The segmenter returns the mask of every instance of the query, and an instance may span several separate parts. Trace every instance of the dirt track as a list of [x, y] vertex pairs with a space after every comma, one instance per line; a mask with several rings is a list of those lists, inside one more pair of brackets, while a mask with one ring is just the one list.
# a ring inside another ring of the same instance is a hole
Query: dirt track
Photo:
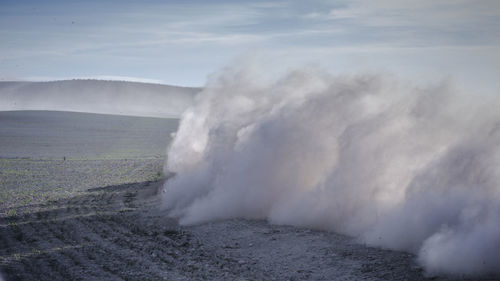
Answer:
[[[175, 222], [160, 215], [156, 209], [158, 202], [155, 194], [160, 182], [145, 182], [141, 183], [90, 189], [88, 194], [54, 202], [49, 205], [41, 205], [41, 211], [17, 217], [2, 218], [0, 229], [0, 251], [2, 270], [8, 280], [182, 280], [205, 279], [215, 280], [254, 279], [262, 280], [279, 279], [296, 279], [327, 280], [333, 276], [351, 280], [349, 272], [359, 266], [359, 271], [351, 272], [359, 277], [359, 273], [370, 273], [377, 264], [368, 265], [358, 264], [344, 258], [353, 255], [356, 246], [346, 242], [348, 238], [284, 226], [270, 226], [263, 222], [237, 220], [179, 229]], [[323, 247], [330, 242], [334, 245], [332, 238], [341, 239], [347, 248], [338, 255]], [[345, 260], [335, 266], [340, 257]], [[315, 247], [319, 252], [313, 253]]]
[[[87, 280], [91, 279], [128, 280], [175, 278], [175, 273], [168, 274], [171, 262], [167, 259], [175, 259], [175, 253], [172, 249], [183, 249], [182, 245], [189, 243], [189, 236], [180, 234], [175, 227], [170, 227], [168, 222], [164, 221], [153, 231], [149, 231], [150, 225], [141, 225], [152, 221], [137, 219], [142, 215], [138, 212], [137, 197], [155, 191], [150, 181], [140, 184], [124, 185], [92, 190], [86, 195], [57, 201], [49, 206], [41, 206], [43, 211], [36, 212], [25, 216], [2, 219], [0, 231], [1, 242], [0, 247], [3, 271], [8, 280]], [[141, 201], [142, 208], [147, 207], [148, 201]], [[154, 251], [162, 251], [162, 255], [155, 256]]]
[[[409, 254], [366, 247], [355, 243], [352, 239], [341, 235], [287, 226], [273, 226], [263, 221], [231, 220], [189, 227], [180, 227], [160, 211], [157, 192], [161, 182], [144, 182], [89, 189], [86, 194], [39, 205], [39, 211], [19, 216], [2, 217], [0, 221], [0, 269], [5, 280], [362, 280], [424, 280], [423, 272], [414, 262], [414, 257]], [[433, 278], [433, 280], [445, 280], [445, 278]]]

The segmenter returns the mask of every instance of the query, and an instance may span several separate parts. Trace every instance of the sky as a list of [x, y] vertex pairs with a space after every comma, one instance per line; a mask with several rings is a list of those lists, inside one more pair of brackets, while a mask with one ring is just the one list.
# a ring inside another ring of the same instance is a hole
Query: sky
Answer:
[[432, 81], [447, 78], [469, 89], [487, 90], [500, 89], [499, 75], [500, 63], [500, 0], [377, 0], [371, 1], [349, 0], [273, 1], [204, 0], [166, 1], [145, 0], [141, 1], [58, 1], [0, 0], [0, 80], [54, 80], [78, 78], [93, 78], [153, 82], [185, 86], [203, 86], [212, 73], [237, 60], [253, 61], [271, 74], [303, 65], [317, 65], [333, 73], [354, 73], [360, 71], [390, 72], [400, 76]]

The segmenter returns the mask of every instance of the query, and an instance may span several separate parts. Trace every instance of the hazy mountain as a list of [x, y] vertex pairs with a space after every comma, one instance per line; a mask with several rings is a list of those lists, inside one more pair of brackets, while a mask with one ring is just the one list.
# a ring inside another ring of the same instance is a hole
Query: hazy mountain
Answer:
[[85, 80], [66, 80], [64, 81], [40, 82], [0, 82], [0, 111], [15, 110], [50, 110], [84, 112], [110, 114], [159, 117], [178, 117], [186, 107], [191, 104], [196, 93], [200, 91], [200, 88], [181, 87], [155, 84], [119, 81]]

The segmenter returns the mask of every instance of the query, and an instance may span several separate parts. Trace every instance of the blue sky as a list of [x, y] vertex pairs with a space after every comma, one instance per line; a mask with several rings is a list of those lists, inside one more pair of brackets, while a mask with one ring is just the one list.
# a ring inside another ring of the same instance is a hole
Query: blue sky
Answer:
[[334, 73], [365, 71], [387, 71], [406, 77], [434, 80], [449, 76], [463, 84], [499, 89], [500, 49], [500, 1], [492, 0], [385, 0], [371, 1], [349, 0], [277, 1], [97, 1], [90, 0], [84, 1], [8, 1], [0, 0], [0, 80], [46, 80], [89, 77], [94, 78], [151, 81], [177, 85], [202, 86], [210, 74], [238, 58], [250, 58], [269, 71], [280, 71], [304, 64], [317, 64]]

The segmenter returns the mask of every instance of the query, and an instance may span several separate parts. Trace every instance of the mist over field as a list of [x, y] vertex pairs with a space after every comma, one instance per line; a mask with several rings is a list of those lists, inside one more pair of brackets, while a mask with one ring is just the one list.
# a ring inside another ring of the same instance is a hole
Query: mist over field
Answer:
[[178, 131], [169, 149], [166, 169], [177, 174], [164, 184], [163, 203], [169, 215], [178, 218], [183, 226], [231, 218], [265, 219], [274, 224], [287, 224], [339, 232], [356, 237], [361, 243], [416, 253], [421, 264], [429, 273], [474, 274], [500, 273], [500, 135], [499, 97], [462, 92], [447, 81], [431, 85], [405, 81], [385, 74], [367, 74], [334, 76], [320, 69], [308, 68], [291, 71], [276, 81], [259, 79], [262, 75], [245, 67], [231, 66], [210, 80], [189, 109], [183, 113]]
[[0, 111], [23, 110], [33, 110], [70, 111], [94, 113], [154, 117], [178, 117], [192, 102], [193, 97], [199, 90], [198, 88], [180, 87], [157, 84], [117, 81], [87, 80], [67, 80], [63, 81], [39, 82], [0, 82]]

